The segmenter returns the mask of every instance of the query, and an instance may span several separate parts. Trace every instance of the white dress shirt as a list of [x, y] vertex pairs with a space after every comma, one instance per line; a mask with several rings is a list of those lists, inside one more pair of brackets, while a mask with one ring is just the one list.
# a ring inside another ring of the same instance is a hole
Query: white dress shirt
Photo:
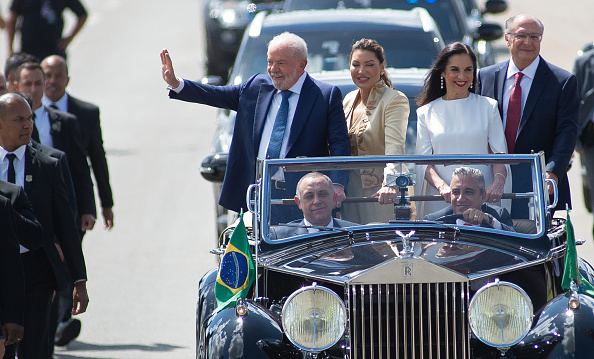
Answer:
[[48, 114], [45, 107], [43, 105], [34, 111], [35, 117], [35, 125], [37, 129], [39, 136], [40, 143], [44, 145], [49, 147], [53, 147], [53, 142], [52, 137], [50, 133], [51, 129], [51, 125]]
[[[309, 234], [318, 232], [321, 230], [317, 228], [307, 228], [307, 230]], [[330, 221], [325, 227], [329, 228], [333, 228], [333, 219], [332, 217]], [[308, 220], [304, 218], [304, 225], [307, 226], [313, 226]]]
[[[25, 158], [26, 144], [18, 148], [13, 152], [16, 156], [13, 163], [15, 171], [15, 180], [16, 184], [24, 188], [25, 176]], [[9, 152], [0, 146], [0, 179], [8, 182], [8, 173], [9, 159], [5, 157]], [[24, 253], [30, 251], [25, 247], [20, 244], [20, 253]]]
[[44, 95], [42, 99], [42, 105], [46, 107], [50, 107], [51, 105], [55, 105], [59, 111], [64, 112], [68, 112], [68, 108], [67, 103], [68, 99], [68, 95], [66, 92], [58, 101], [54, 102], [52, 101]]
[[503, 119], [504, 129], [505, 129], [507, 117], [507, 111], [511, 93], [515, 84], [515, 75], [517, 72], [522, 72], [524, 75], [520, 81], [520, 85], [522, 92], [521, 113], [523, 114], [524, 107], [537, 69], [540, 61], [540, 57], [538, 57], [527, 67], [521, 71], [517, 67], [514, 63], [512, 59], [510, 59], [507, 71], [503, 94]]

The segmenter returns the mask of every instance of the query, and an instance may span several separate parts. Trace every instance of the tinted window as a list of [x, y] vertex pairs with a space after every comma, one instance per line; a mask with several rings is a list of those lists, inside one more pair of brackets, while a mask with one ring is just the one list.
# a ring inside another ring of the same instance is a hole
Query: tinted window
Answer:
[[[297, 33], [307, 42], [309, 52], [307, 69], [309, 73], [327, 70], [338, 70], [349, 69], [349, 59], [351, 48], [353, 43], [363, 37], [375, 38], [384, 48], [386, 54], [387, 66], [397, 68], [430, 68], [441, 49], [441, 44], [435, 42], [431, 34], [423, 32], [386, 32], [344, 31], [338, 32]], [[244, 52], [240, 56], [236, 65], [239, 69], [233, 71], [232, 79], [240, 75], [242, 82], [256, 73], [267, 73], [267, 43], [271, 40], [273, 35], [265, 34], [257, 38], [249, 38]]]

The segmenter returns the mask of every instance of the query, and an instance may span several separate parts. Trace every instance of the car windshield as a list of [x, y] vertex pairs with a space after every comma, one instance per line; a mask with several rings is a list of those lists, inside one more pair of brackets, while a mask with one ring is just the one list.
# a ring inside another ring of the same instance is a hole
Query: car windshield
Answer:
[[465, 34], [464, 25], [464, 20], [454, 7], [452, 0], [349, 0], [294, 0], [285, 2], [285, 11], [322, 9], [363, 8], [410, 10], [416, 7], [424, 7], [434, 19], [437, 24], [444, 39], [448, 43], [455, 41], [460, 41]]
[[[363, 37], [369, 37], [375, 39], [384, 47], [387, 65], [394, 68], [430, 68], [433, 62], [438, 55], [442, 45], [436, 41], [431, 33], [419, 31], [362, 31], [356, 30], [348, 31], [296, 32], [306, 41], [308, 48], [308, 62], [306, 70], [310, 73], [324, 71], [349, 69], [349, 60], [352, 44]], [[255, 73], [267, 73], [267, 45], [275, 34], [263, 34], [257, 37], [249, 37], [245, 46], [245, 50], [237, 61], [231, 77], [236, 84], [246, 80]]]
[[[468, 156], [375, 156], [270, 160], [260, 162], [260, 171], [262, 178], [257, 209], [262, 219], [261, 237], [272, 242], [312, 235], [342, 231], [346, 228], [364, 228], [416, 221], [420, 224], [443, 227], [454, 226], [472, 231], [497, 231], [530, 239], [543, 234], [545, 208], [549, 199], [542, 194], [546, 185], [542, 178], [542, 160], [540, 155], [498, 155]], [[425, 179], [428, 166], [439, 173], [451, 186], [451, 200], [448, 204], [441, 195]], [[501, 201], [486, 200], [484, 188], [489, 189], [498, 176], [505, 180]], [[335, 210], [334, 186], [330, 187], [331, 182], [344, 185], [346, 196], [339, 209]], [[378, 194], [385, 197], [384, 203], [379, 203]]]

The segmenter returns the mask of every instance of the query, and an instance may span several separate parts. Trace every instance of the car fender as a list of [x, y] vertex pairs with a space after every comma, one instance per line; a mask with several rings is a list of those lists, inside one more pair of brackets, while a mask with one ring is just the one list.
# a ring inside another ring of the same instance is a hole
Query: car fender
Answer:
[[539, 314], [537, 323], [523, 340], [511, 349], [516, 358], [585, 358], [590, 357], [594, 351], [594, 298], [583, 294], [579, 294], [580, 304], [578, 309], [573, 310], [568, 308], [569, 293], [564, 293], [551, 300]]
[[268, 358], [260, 348], [259, 341], [264, 340], [275, 342], [280, 342], [283, 338], [281, 326], [268, 311], [250, 300], [246, 300], [247, 308], [247, 314], [241, 316], [236, 313], [236, 308], [228, 308], [212, 313], [203, 324], [204, 340], [204, 358], [229, 359], [248, 359]]
[[196, 311], [196, 358], [202, 358], [201, 348], [203, 347], [204, 332], [202, 331], [203, 327], [203, 323], [210, 314], [215, 311], [217, 305], [214, 290], [218, 272], [218, 268], [215, 267], [208, 271], [201, 279], [198, 286], [198, 299]]

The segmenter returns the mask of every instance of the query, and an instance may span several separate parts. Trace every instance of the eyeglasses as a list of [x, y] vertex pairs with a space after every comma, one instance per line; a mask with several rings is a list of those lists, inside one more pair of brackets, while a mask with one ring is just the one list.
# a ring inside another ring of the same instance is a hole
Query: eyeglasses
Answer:
[[532, 42], [540, 42], [542, 39], [542, 34], [538, 33], [507, 33], [512, 36], [513, 36], [516, 41], [523, 42], [529, 39], [531, 43]]

